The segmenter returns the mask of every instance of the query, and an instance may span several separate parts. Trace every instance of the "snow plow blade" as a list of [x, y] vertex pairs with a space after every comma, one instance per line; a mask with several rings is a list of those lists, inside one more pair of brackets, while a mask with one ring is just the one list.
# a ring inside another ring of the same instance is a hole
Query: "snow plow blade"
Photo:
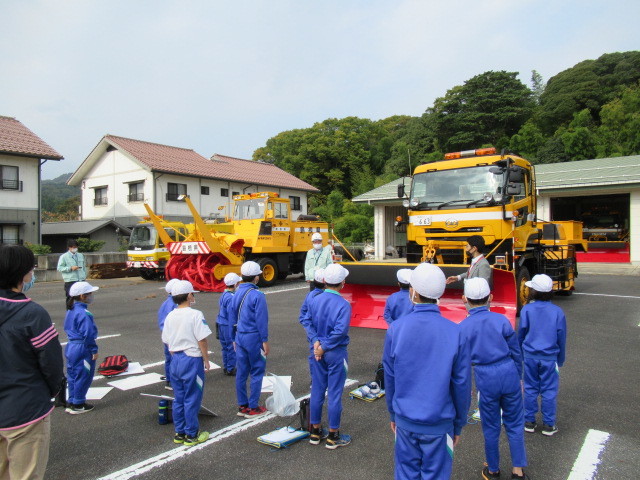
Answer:
[[[387, 329], [388, 325], [384, 319], [384, 309], [387, 297], [398, 290], [396, 272], [403, 268], [414, 268], [419, 264], [395, 263], [370, 263], [340, 262], [349, 272], [345, 286], [340, 293], [351, 304], [352, 310], [351, 326], [356, 327], [382, 329]], [[492, 289], [493, 299], [491, 303], [491, 311], [504, 314], [515, 329], [515, 322], [517, 306], [515, 277], [512, 272], [498, 269], [493, 269]], [[439, 304], [442, 315], [455, 323], [459, 323], [468, 315], [461, 298], [463, 293], [463, 282], [457, 282], [447, 286]], [[469, 267], [464, 265], [445, 265], [441, 267], [446, 276], [460, 274]]]

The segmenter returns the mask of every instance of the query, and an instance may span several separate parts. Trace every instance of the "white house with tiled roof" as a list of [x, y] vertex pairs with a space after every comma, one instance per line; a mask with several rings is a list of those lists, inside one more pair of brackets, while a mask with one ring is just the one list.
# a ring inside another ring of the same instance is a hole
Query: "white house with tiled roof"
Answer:
[[233, 194], [271, 191], [291, 200], [292, 218], [307, 212], [307, 194], [318, 192], [316, 188], [272, 164], [241, 159], [216, 154], [209, 159], [192, 150], [110, 135], [105, 135], [98, 144], [69, 179], [68, 185], [81, 185], [81, 216], [83, 220], [89, 220], [110, 218], [130, 227], [147, 215], [144, 203], [148, 203], [157, 215], [163, 215], [166, 219], [190, 222], [192, 218], [185, 203], [177, 200], [180, 195], [187, 193], [203, 218], [225, 216], [232, 206]]
[[0, 243], [11, 244], [21, 244], [25, 242], [40, 243], [40, 193], [41, 167], [43, 163], [49, 160], [63, 160], [62, 156], [23, 124], [15, 118], [0, 115]]

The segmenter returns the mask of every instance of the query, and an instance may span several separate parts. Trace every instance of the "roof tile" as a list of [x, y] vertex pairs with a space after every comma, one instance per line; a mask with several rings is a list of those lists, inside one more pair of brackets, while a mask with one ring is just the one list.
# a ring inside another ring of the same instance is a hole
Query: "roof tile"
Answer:
[[58, 160], [65, 158], [51, 147], [19, 121], [13, 117], [0, 116], [0, 152], [4, 153], [24, 155], [39, 158]]

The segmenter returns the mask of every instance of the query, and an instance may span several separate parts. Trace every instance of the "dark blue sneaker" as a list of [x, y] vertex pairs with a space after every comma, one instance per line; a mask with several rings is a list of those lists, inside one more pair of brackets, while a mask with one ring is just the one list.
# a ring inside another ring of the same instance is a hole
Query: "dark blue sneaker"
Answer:
[[542, 434], [547, 436], [551, 436], [558, 432], [558, 430], [557, 426], [551, 426], [544, 424], [542, 429], [541, 432]]
[[326, 444], [325, 445], [327, 449], [335, 449], [349, 445], [351, 442], [351, 436], [349, 435], [340, 434], [339, 432], [330, 432], [326, 440]]

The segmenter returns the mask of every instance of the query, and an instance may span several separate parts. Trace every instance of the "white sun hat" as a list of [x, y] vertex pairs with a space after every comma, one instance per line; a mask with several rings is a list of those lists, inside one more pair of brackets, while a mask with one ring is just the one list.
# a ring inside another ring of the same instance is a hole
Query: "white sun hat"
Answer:
[[324, 270], [324, 283], [332, 285], [338, 285], [349, 275], [349, 271], [339, 264], [329, 264]]
[[432, 299], [439, 299], [445, 291], [446, 279], [444, 274], [440, 268], [432, 264], [426, 263], [422, 263], [411, 272], [410, 283], [414, 290], [424, 297]]
[[99, 290], [99, 287], [93, 286], [87, 282], [83, 281], [74, 283], [70, 288], [69, 293], [69, 297], [75, 297], [81, 295], [87, 294]]
[[171, 295], [174, 296], [192, 293], [199, 293], [193, 289], [193, 285], [189, 281], [183, 280], [178, 280], [172, 287]]
[[173, 286], [179, 279], [177, 279], [173, 278], [175, 279], [170, 279], [166, 284], [164, 288], [167, 293], [170, 294]]
[[553, 281], [548, 275], [544, 274], [537, 274], [529, 281], [524, 283], [526, 286], [535, 290], [542, 293], [552, 291], [553, 285]]
[[405, 284], [409, 284], [412, 271], [413, 270], [405, 268], [403, 269], [399, 269], [396, 274], [398, 282], [401, 283]]
[[261, 274], [263, 272], [260, 268], [259, 264], [253, 261], [246, 261], [241, 267], [241, 274], [244, 276], [254, 277]]
[[323, 283], [325, 282], [324, 277], [325, 273], [325, 269], [320, 268], [322, 269], [317, 269], [314, 273], [314, 280], [319, 283]]
[[242, 279], [240, 276], [233, 272], [226, 274], [224, 278], [224, 282], [226, 286], [233, 286], [242, 281]]
[[474, 300], [480, 300], [485, 298], [490, 295], [490, 290], [489, 285], [486, 279], [479, 277], [475, 277], [473, 278], [467, 279], [464, 285], [464, 295], [467, 299]]

